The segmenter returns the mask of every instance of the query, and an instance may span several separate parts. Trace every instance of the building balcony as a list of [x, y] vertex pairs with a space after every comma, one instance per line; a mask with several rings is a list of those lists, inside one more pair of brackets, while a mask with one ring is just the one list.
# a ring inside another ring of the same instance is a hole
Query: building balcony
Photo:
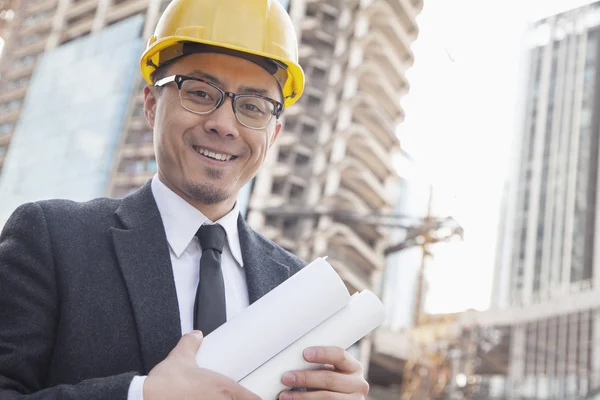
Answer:
[[263, 207], [268, 208], [279, 208], [283, 207], [287, 205], [287, 202], [284, 196], [277, 194], [271, 193], [271, 194], [263, 199]]
[[272, 173], [273, 177], [287, 177], [292, 173], [291, 168], [288, 164], [277, 162], [273, 167], [273, 171]]
[[356, 97], [350, 101], [350, 103], [355, 123], [363, 126], [382, 144], [384, 148], [394, 148], [399, 145], [399, 141], [395, 134], [397, 125], [400, 121], [391, 121], [385, 113], [379, 109], [379, 105], [370, 97]]
[[24, 98], [27, 91], [27, 86], [24, 86], [24, 87], [13, 89], [0, 94], [0, 103], [4, 103], [13, 100], [19, 99], [23, 99]]
[[413, 5], [410, 0], [385, 0], [390, 7], [394, 9], [395, 14], [399, 19], [402, 25], [406, 30], [411, 40], [415, 40], [418, 35], [419, 29], [418, 25], [416, 21], [417, 13], [418, 12]]
[[343, 135], [346, 139], [347, 152], [354, 157], [358, 159], [363, 163], [376, 175], [379, 180], [383, 180], [390, 176], [395, 174], [395, 170], [391, 154], [373, 136], [364, 126], [356, 124], [352, 124], [349, 128], [339, 134]]
[[397, 360], [408, 360], [414, 352], [413, 342], [412, 342], [409, 331], [393, 331], [385, 327], [381, 327], [374, 332], [374, 349], [375, 353], [387, 356]]
[[[401, 18], [399, 19], [392, 8], [387, 1], [380, 1], [375, 3], [365, 10], [370, 22], [372, 32], [381, 32], [390, 47], [400, 56], [403, 61], [412, 64], [414, 60], [414, 56], [411, 49], [411, 45], [413, 41], [409, 36], [408, 32], [415, 30], [404, 23]], [[395, 4], [400, 5], [397, 1], [394, 1]]]
[[290, 119], [299, 117], [306, 114], [306, 109], [304, 105], [301, 101], [299, 101], [291, 106], [291, 107], [285, 109], [284, 114], [286, 119]]
[[411, 3], [414, 8], [415, 13], [417, 13], [417, 14], [421, 12], [423, 8], [423, 0], [410, 0]]
[[36, 32], [41, 32], [50, 31], [52, 27], [54, 16], [49, 16], [32, 24], [27, 26], [23, 26], [19, 33], [22, 37]]
[[121, 154], [122, 158], [154, 158], [154, 150], [153, 143], [147, 143], [142, 145], [134, 144], [125, 145], [122, 150]]
[[135, 0], [133, 1], [127, 1], [119, 4], [110, 8], [106, 18], [108, 23], [110, 23], [121, 20], [138, 13], [142, 12], [146, 10], [148, 6], [148, 0]]
[[45, 49], [46, 43], [46, 39], [44, 38], [29, 45], [18, 48], [13, 51], [11, 57], [12, 55], [13, 60], [17, 60], [26, 56], [41, 53]]
[[386, 192], [385, 187], [369, 169], [360, 161], [347, 153], [346, 158], [339, 164], [341, 176], [341, 181], [344, 186], [352, 190], [368, 204], [370, 209], [378, 209], [390, 207], [392, 204], [391, 194]]
[[332, 267], [340, 277], [345, 284], [349, 292], [352, 293], [370, 289], [369, 280], [362, 272], [355, 272], [360, 270], [360, 268], [356, 262], [352, 261], [347, 261], [342, 252], [332, 247], [330, 247], [327, 252], [328, 259], [327, 260]]
[[[76, 3], [69, 8], [66, 13], [66, 17], [67, 21], [71, 21], [76, 18], [86, 14], [90, 14], [89, 18], [93, 19], [95, 10], [98, 4], [98, 0], [85, 0]], [[66, 23], [69, 25], [71, 23]]]
[[129, 122], [129, 129], [133, 131], [140, 131], [148, 129], [152, 129], [148, 126], [148, 124], [147, 120], [143, 117], [137, 116], [132, 116]]
[[17, 79], [22, 77], [29, 76], [32, 74], [34, 69], [35, 63], [31, 65], [24, 68], [16, 65], [11, 66], [7, 73], [6, 74], [6, 79], [9, 80]]
[[17, 120], [20, 113], [20, 108], [18, 108], [5, 113], [4, 113], [0, 115], [0, 124], [11, 121], [15, 121]]
[[328, 248], [327, 255], [341, 263], [361, 281], [365, 287], [371, 287], [371, 273], [384, 269], [384, 259], [383, 255], [379, 254], [370, 246], [348, 225], [338, 222], [333, 222], [327, 231]]
[[298, 144], [298, 135], [293, 132], [292, 132], [285, 130], [285, 124], [284, 127], [280, 133], [279, 137], [277, 138], [277, 142], [280, 148], [288, 148], [294, 146], [297, 142]]
[[299, 47], [299, 58], [301, 63], [307, 62], [316, 56], [316, 52], [314, 47], [305, 43], [301, 43]]
[[318, 41], [323, 42], [331, 46], [334, 44], [337, 39], [335, 32], [326, 30], [321, 22], [318, 18], [314, 17], [307, 17], [302, 20], [300, 25], [302, 32], [302, 41], [314, 45], [313, 41]]
[[391, 76], [405, 73], [412, 63], [408, 63], [403, 60], [400, 55], [393, 51], [390, 43], [381, 32], [373, 31], [361, 39], [361, 45], [364, 50], [364, 58], [365, 62], [371, 60], [382, 67], [382, 69], [386, 71], [386, 76], [391, 75]]
[[368, 213], [370, 209], [367, 203], [354, 192], [350, 189], [340, 186], [336, 192], [336, 193], [322, 200], [323, 205], [327, 208], [342, 211], [353, 211], [361, 213]]
[[35, 4], [31, 5], [28, 6], [25, 11], [28, 15], [35, 14], [39, 12], [55, 9], [57, 8], [57, 6], [58, 0], [47, 0], [45, 1], [39, 2]]
[[399, 95], [392, 93], [390, 93], [388, 89], [384, 89], [384, 85], [379, 84], [381, 80], [377, 79], [370, 81], [366, 79], [362, 79], [359, 83], [357, 92], [354, 96], [359, 96], [367, 98], [371, 98], [371, 103], [377, 104], [378, 109], [382, 111], [385, 114], [386, 118], [396, 124], [404, 118], [404, 113], [399, 101]]
[[148, 172], [134, 173], [120, 172], [114, 177], [113, 182], [113, 187], [140, 187], [153, 177], [154, 173], [147, 171]]
[[12, 133], [5, 134], [4, 132], [4, 134], [0, 134], [0, 146], [7, 146], [10, 142], [12, 138]]
[[398, 99], [409, 92], [410, 85], [404, 73], [389, 74], [380, 63], [376, 63], [370, 59], [362, 64], [356, 69], [355, 74], [358, 76], [359, 84], [364, 80], [367, 82], [378, 82], [377, 87], [382, 87], [391, 99], [395, 99], [394, 102], [399, 103]]
[[61, 42], [66, 42], [88, 34], [91, 30], [94, 22], [94, 18], [89, 18], [89, 19], [78, 22], [74, 24], [68, 28], [63, 33]]

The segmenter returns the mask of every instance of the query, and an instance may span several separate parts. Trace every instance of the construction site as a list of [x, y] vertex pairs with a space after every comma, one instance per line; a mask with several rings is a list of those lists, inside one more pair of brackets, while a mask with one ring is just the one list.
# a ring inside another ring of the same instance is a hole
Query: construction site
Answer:
[[592, 3], [541, 19], [530, 26], [525, 39], [527, 44], [526, 87], [522, 88], [523, 107], [520, 133], [512, 149], [516, 157], [505, 192], [500, 228], [491, 308], [485, 311], [470, 311], [442, 316], [423, 315], [406, 334], [416, 355], [405, 359], [402, 399], [545, 399], [552, 400], [597, 398], [600, 386], [600, 277], [598, 200], [598, 152], [600, 117], [598, 110], [600, 87], [600, 2]]
[[[437, 215], [431, 211], [431, 191], [418, 198], [418, 211], [407, 209], [409, 178], [393, 164], [397, 158], [409, 159], [395, 133], [406, 117], [400, 100], [411, 90], [407, 74], [416, 59], [411, 47], [420, 34], [417, 19], [424, 6], [423, 0], [281, 0], [298, 31], [300, 62], [306, 74], [307, 88], [302, 100], [283, 115], [284, 128], [261, 172], [250, 182], [240, 200], [247, 223], [285, 249], [307, 260], [325, 255], [351, 292], [369, 289], [381, 296], [390, 313], [390, 320], [350, 349], [365, 366], [373, 400], [541, 400], [588, 399], [600, 386], [600, 252], [600, 218], [598, 197], [600, 116], [600, 1], [540, 20], [530, 30], [522, 129], [513, 151], [520, 158], [514, 163], [504, 202], [491, 309], [440, 315], [427, 314], [424, 306], [428, 293], [425, 273], [436, 247], [463, 238], [463, 227], [449, 215]], [[0, 0], [0, 36], [4, 40], [0, 69], [0, 228], [17, 205], [41, 197], [67, 197], [78, 200], [101, 196], [122, 197], [138, 189], [157, 173], [152, 131], [144, 118], [143, 79], [137, 72], [138, 52], [170, 1], [164, 0]], [[76, 148], [65, 151], [58, 146], [76, 133], [98, 150], [84, 158]], [[91, 121], [81, 93], [85, 93], [90, 103], [106, 104]], [[56, 91], [55, 103], [68, 104], [62, 109], [49, 105], [41, 94]], [[65, 114], [71, 118], [48, 127], [38, 123]], [[121, 44], [117, 58], [107, 44], [119, 40]], [[27, 185], [21, 178], [26, 174], [37, 177], [35, 185]], [[89, 66], [93, 58], [98, 65], [111, 64], [110, 71]], [[42, 128], [53, 142], [35, 135]], [[82, 87], [76, 92], [66, 91], [76, 82]], [[405, 316], [401, 324], [396, 312], [401, 308]], [[410, 263], [398, 258], [411, 253]]]

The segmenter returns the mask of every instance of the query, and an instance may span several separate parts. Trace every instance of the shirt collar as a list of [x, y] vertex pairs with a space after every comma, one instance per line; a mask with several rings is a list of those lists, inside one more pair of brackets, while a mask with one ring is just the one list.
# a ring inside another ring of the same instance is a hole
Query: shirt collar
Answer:
[[[167, 240], [176, 257], [180, 257], [194, 237], [200, 226], [206, 223], [213, 223], [207, 217], [161, 182], [156, 174], [152, 180], [151, 184], [152, 192], [161, 216], [165, 230]], [[227, 214], [216, 222], [220, 224], [225, 230], [227, 235], [227, 241], [231, 252], [234, 258], [240, 266], [243, 266], [243, 261], [239, 239], [238, 227], [237, 223], [239, 214], [239, 206], [237, 201], [234, 208]]]

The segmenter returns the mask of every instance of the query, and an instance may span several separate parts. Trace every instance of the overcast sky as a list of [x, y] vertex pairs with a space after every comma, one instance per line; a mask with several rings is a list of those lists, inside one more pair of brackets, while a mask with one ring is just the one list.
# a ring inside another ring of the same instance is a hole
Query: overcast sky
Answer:
[[429, 312], [457, 312], [468, 308], [483, 309], [489, 307], [501, 195], [510, 156], [513, 137], [519, 126], [517, 115], [524, 64], [522, 38], [528, 22], [594, 1], [574, 0], [426, 0], [423, 12], [418, 18], [420, 34], [413, 47], [416, 60], [408, 75], [411, 91], [401, 102], [408, 116], [398, 131], [403, 148], [416, 158], [423, 173], [422, 179], [431, 179], [437, 191], [436, 211], [438, 215], [453, 215], [465, 228], [465, 242], [437, 245], [434, 260], [428, 267], [429, 297], [426, 304]]

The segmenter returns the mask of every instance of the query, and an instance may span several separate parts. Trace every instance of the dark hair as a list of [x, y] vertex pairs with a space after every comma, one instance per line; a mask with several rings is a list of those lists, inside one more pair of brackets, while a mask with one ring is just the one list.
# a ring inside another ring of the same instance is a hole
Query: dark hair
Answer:
[[[165, 77], [166, 77], [168, 71], [169, 63], [168, 63], [161, 65], [157, 68], [151, 73], [150, 77], [152, 84], [154, 84], [161, 79]], [[156, 90], [159, 95], [161, 94], [164, 88], [164, 86], [160, 87], [156, 87]]]

